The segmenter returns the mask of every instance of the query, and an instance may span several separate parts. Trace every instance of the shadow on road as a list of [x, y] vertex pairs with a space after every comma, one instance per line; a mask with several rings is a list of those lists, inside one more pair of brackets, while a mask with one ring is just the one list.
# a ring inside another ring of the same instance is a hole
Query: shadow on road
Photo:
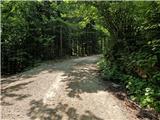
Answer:
[[95, 64], [76, 64], [72, 69], [72, 71], [68, 73], [67, 73], [63, 76], [68, 76], [62, 81], [67, 83], [67, 88], [66, 88], [68, 92], [68, 96], [71, 97], [76, 97], [80, 99], [80, 94], [85, 92], [88, 93], [95, 93], [99, 91], [105, 91], [105, 86], [103, 86], [99, 80], [100, 80], [99, 75], [98, 69], [95, 66]]
[[85, 114], [82, 115], [78, 114], [76, 109], [72, 107], [70, 107], [66, 104], [59, 103], [59, 104], [51, 108], [52, 107], [43, 104], [42, 100], [37, 101], [33, 100], [34, 101], [31, 101], [30, 105], [31, 107], [29, 111], [28, 116], [33, 120], [37, 119], [44, 120], [65, 120], [63, 119], [70, 120], [102, 120], [102, 119], [97, 117], [92, 113], [89, 111], [85, 111]]
[[26, 88], [26, 85], [30, 84], [32, 81], [29, 82], [21, 83], [8, 87], [1, 90], [1, 104], [4, 105], [12, 105], [12, 103], [8, 102], [7, 103], [6, 99], [11, 98], [12, 100], [11, 102], [13, 102], [13, 99], [14, 100], [18, 101], [16, 100], [22, 100], [30, 96], [29, 94], [20, 94], [16, 93], [16, 92]]
[[[121, 87], [114, 87], [113, 83], [110, 81], [103, 81], [95, 64], [97, 62], [97, 58], [96, 56], [94, 57], [87, 57], [79, 59], [65, 61], [57, 64], [55, 66], [55, 63], [51, 62], [46, 63], [38, 67], [31, 70], [15, 76], [14, 77], [10, 77], [7, 79], [2, 79], [1, 84], [2, 85], [1, 96], [2, 105], [13, 105], [12, 101], [13, 101], [18, 100], [22, 100], [31, 96], [28, 94], [21, 94], [16, 92], [26, 88], [27, 85], [33, 82], [34, 82], [34, 80], [26, 82], [25, 80], [29, 78], [31, 78], [41, 75], [39, 74], [51, 73], [51, 74], [55, 72], [56, 71], [62, 71], [64, 72], [66, 77], [62, 82], [66, 82], [67, 88], [66, 86], [67, 95], [72, 98], [77, 97], [75, 98], [81, 99], [81, 93], [96, 93], [100, 91], [106, 91], [111, 93], [117, 98], [123, 101], [125, 101], [127, 96], [126, 95], [126, 91]], [[69, 105], [60, 103], [57, 105], [51, 106], [53, 107], [43, 104], [42, 100], [36, 101], [38, 100], [32, 100], [29, 107], [30, 107], [29, 111], [27, 115], [32, 119], [34, 119], [38, 118], [41, 120], [62, 120], [65, 116], [69, 120], [102, 120], [102, 119], [94, 115], [91, 111], [87, 111], [83, 114], [78, 113], [76, 108], [70, 107]], [[4, 99], [9, 98], [12, 102], [9, 102]], [[150, 119], [151, 118], [143, 115], [142, 117], [148, 118]], [[139, 114], [142, 115], [142, 111], [139, 111]], [[20, 81], [22, 83], [16, 83]], [[15, 84], [13, 85], [11, 87], [11, 84]]]

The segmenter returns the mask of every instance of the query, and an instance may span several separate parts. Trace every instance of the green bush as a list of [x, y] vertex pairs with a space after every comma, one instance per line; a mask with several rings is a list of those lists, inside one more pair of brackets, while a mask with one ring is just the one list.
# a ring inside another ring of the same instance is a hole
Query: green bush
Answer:
[[103, 57], [99, 62], [98, 64], [102, 72], [102, 75], [103, 79], [108, 80], [113, 80], [118, 82], [118, 81], [120, 78], [120, 73], [118, 71], [116, 66], [112, 66], [109, 64], [109, 60], [108, 63]]
[[106, 61], [104, 58], [100, 60], [98, 64], [102, 72], [102, 75], [104, 80], [108, 80], [117, 81], [123, 83], [124, 87], [125, 85], [127, 90], [128, 90], [128, 94], [132, 100], [139, 103], [142, 107], [153, 108], [158, 111], [160, 111], [160, 100], [159, 102], [160, 96], [160, 86], [158, 86], [158, 84], [160, 80], [160, 72], [155, 73], [151, 78], [145, 79], [142, 78], [138, 76], [135, 76], [135, 74], [129, 75], [130, 74], [125, 74], [117, 70], [120, 70], [114, 65], [111, 66], [110, 62]]

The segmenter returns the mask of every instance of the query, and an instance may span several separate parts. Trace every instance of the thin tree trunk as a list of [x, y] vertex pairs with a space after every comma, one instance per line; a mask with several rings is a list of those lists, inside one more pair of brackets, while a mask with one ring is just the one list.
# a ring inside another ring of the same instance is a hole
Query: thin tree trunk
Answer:
[[62, 26], [60, 26], [60, 56], [62, 56], [63, 49], [62, 51], [63, 47], [63, 42], [62, 38], [63, 40], [62, 35]]

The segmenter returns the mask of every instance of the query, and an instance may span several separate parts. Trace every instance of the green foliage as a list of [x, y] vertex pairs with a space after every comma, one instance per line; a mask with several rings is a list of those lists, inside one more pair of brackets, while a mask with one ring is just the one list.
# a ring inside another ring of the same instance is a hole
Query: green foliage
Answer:
[[[53, 59], [65, 56], [78, 55], [76, 56], [84, 55], [95, 54], [99, 52], [99, 46], [97, 41], [98, 37], [95, 33], [98, 31], [94, 27], [96, 22], [94, 22], [97, 18], [97, 11], [93, 6], [87, 5], [83, 3], [67, 2], [57, 1], [59, 2], [49, 1], [4, 1], [1, 3], [2, 11], [2, 70], [2, 74], [10, 74], [14, 73], [19, 72], [26, 68], [26, 67], [34, 65], [34, 62], [37, 61]], [[85, 34], [88, 32], [92, 32], [93, 33]], [[82, 11], [87, 11], [86, 14]], [[92, 15], [88, 14], [92, 13]]]
[[[36, 2], [32, 1], [32, 2], [10, 1], [3, 1], [2, 4], [2, 74], [19, 72], [25, 68], [30, 65], [33, 65], [33, 61], [36, 59], [43, 59], [47, 57], [45, 56], [49, 56], [49, 52], [51, 52], [48, 48], [54, 45], [52, 45], [54, 41], [54, 35], [52, 34], [53, 30], [53, 27], [51, 27], [51, 24], [55, 23], [55, 19], [54, 21], [53, 17], [48, 17], [48, 15], [53, 16], [51, 12], [49, 12], [53, 9], [50, 7], [50, 3], [42, 2]], [[43, 51], [40, 54], [39, 51]], [[46, 11], [45, 12], [46, 9], [50, 9]]]
[[[160, 80], [160, 2], [156, 1], [149, 1], [147, 2], [143, 1], [139, 2], [129, 1], [103, 1], [99, 2], [95, 1], [91, 2], [63, 1], [18, 1], [1, 1], [2, 15], [2, 39], [1, 43], [2, 57], [2, 74], [8, 74], [20, 72], [26, 68], [26, 67], [34, 65], [35, 61], [47, 60], [65, 56], [72, 56], [70, 55], [80, 56], [96, 54], [103, 51], [104, 57], [99, 63], [104, 79], [124, 83], [132, 100], [139, 102], [144, 107], [154, 108], [158, 111], [160, 111], [160, 86], [159, 88]], [[102, 44], [102, 39], [107, 41]], [[99, 50], [101, 46], [103, 50]]]
[[155, 108], [155, 110], [160, 111], [160, 104], [159, 100], [160, 96], [160, 87], [158, 86], [157, 86], [160, 82], [160, 72], [157, 73], [150, 79], [145, 80], [141, 78], [133, 76], [134, 75], [128, 75], [121, 72], [117, 70], [116, 66], [114, 66], [110, 67], [108, 62], [106, 62], [103, 58], [98, 64], [100, 68], [102, 71], [102, 76], [104, 80], [111, 80], [115, 82], [123, 83], [126, 87], [127, 91], [128, 89], [128, 94], [132, 100], [138, 102], [143, 107], [151, 108]]
[[154, 82], [154, 78], [152, 81], [148, 81], [144, 80], [128, 75], [124, 75], [123, 79], [124, 83], [125, 81], [126, 87], [129, 91], [129, 93], [131, 97], [131, 99], [136, 101], [140, 103], [142, 107], [145, 107], [154, 108], [158, 111], [160, 111], [160, 105], [159, 107], [160, 103], [159, 101], [160, 93], [160, 87], [155, 84], [152, 83], [153, 80]]
[[103, 79], [108, 80], [113, 80], [115, 82], [120, 82], [121, 75], [117, 69], [117, 66], [111, 66], [109, 61], [106, 61], [103, 57], [98, 63], [98, 65], [102, 71], [102, 75]]
[[160, 28], [159, 26], [160, 22], [160, 10], [160, 6], [159, 2], [98, 2], [94, 2], [94, 7], [95, 5], [104, 19], [104, 24], [110, 33], [110, 39], [112, 40], [112, 44], [110, 43], [109, 50], [106, 50], [105, 56], [99, 65], [102, 70], [103, 75], [104, 79], [117, 80], [121, 82], [125, 85], [132, 100], [134, 100], [139, 103], [143, 107], [154, 108], [158, 111], [160, 111], [160, 101], [159, 103], [160, 95], [160, 86], [159, 88], [160, 80], [160, 45], [159, 41], [160, 37], [160, 32], [159, 34]]

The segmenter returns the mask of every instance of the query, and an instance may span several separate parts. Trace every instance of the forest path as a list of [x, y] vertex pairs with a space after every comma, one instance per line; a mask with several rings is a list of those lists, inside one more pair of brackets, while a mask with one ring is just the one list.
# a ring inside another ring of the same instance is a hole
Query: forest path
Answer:
[[98, 54], [93, 56], [85, 57], [67, 60], [60, 62], [55, 63], [51, 61], [50, 62], [46, 62], [37, 67], [33, 69], [11, 77], [5, 78], [1, 80], [1, 86], [2, 94], [1, 98], [2, 102], [2, 119], [5, 120], [137, 120], [135, 114], [126, 107], [124, 101], [117, 98], [109, 88], [111, 84], [110, 82], [106, 83], [100, 79], [99, 72], [96, 63], [100, 57]]

